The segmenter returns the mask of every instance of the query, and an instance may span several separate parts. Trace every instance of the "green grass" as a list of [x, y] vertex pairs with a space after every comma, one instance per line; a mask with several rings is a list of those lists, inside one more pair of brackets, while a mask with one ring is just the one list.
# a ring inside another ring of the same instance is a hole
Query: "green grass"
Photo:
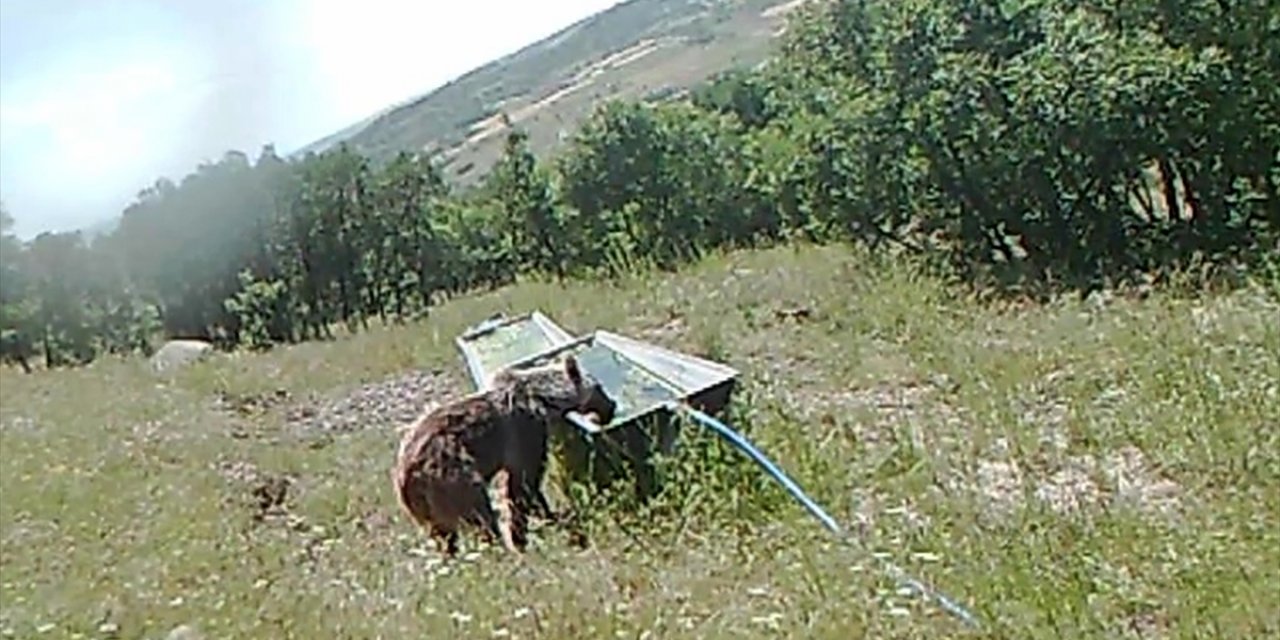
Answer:
[[[257, 355], [221, 356], [161, 379], [136, 360], [103, 361], [82, 370], [0, 374], [0, 631], [15, 637], [99, 637], [112, 624], [121, 638], [157, 638], [179, 624], [190, 623], [211, 637], [504, 637], [957, 637], [968, 632], [936, 609], [900, 595], [869, 554], [876, 551], [975, 610], [985, 637], [1275, 637], [1280, 621], [1280, 307], [1262, 292], [1244, 291], [1196, 300], [1157, 294], [1145, 299], [994, 307], [905, 265], [871, 260], [847, 249], [803, 247], [719, 255], [683, 272], [612, 283], [526, 284], [440, 306], [427, 321]], [[388, 482], [396, 425], [378, 423], [314, 446], [286, 431], [284, 406], [241, 419], [213, 408], [215, 393], [334, 393], [418, 367], [442, 370], [462, 390], [464, 369], [451, 341], [464, 327], [496, 311], [519, 312], [536, 308], [578, 333], [598, 326], [723, 359], [745, 372], [733, 419], [840, 520], [864, 534], [860, 546], [838, 546], [797, 504], [709, 436], [691, 431], [670, 471], [679, 481], [643, 511], [607, 497], [577, 497], [597, 507], [586, 523], [592, 546], [579, 550], [565, 531], [542, 527], [528, 556], [518, 561], [466, 538], [470, 559], [447, 564], [398, 510]], [[236, 462], [297, 479], [286, 502], [291, 519], [253, 522], [248, 488], [219, 469]], [[774, 309], [809, 307], [809, 320], [779, 318]]]

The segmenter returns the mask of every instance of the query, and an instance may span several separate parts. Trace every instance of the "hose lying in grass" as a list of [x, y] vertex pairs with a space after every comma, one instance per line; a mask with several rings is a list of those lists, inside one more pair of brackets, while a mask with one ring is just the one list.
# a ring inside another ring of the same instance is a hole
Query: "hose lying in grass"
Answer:
[[[843, 543], [851, 544], [854, 540], [830, 515], [815, 502], [784, 472], [747, 439], [724, 423], [707, 414], [681, 402], [666, 403], [669, 409], [685, 414], [701, 425], [714, 431], [750, 457], [762, 467]], [[881, 558], [885, 571], [901, 584], [932, 600], [948, 612], [972, 626], [978, 626], [976, 618], [965, 608], [944, 594], [930, 588], [888, 560]], [[579, 413], [572, 412], [566, 417], [589, 436], [601, 433], [601, 428]]]

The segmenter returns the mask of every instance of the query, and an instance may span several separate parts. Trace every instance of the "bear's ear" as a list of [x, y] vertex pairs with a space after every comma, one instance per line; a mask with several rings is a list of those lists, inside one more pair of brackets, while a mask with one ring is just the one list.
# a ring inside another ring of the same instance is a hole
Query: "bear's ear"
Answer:
[[575, 356], [570, 355], [565, 358], [565, 373], [576, 386], [582, 385], [582, 374]]

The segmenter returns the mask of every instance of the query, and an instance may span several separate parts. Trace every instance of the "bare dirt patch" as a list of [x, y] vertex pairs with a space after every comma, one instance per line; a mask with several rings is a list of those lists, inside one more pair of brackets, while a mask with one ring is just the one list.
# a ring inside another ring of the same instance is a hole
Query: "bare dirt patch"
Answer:
[[548, 109], [561, 100], [590, 86], [597, 77], [608, 71], [622, 67], [635, 62], [661, 48], [666, 42], [652, 39], [645, 39], [627, 48], [610, 54], [584, 68], [548, 94], [523, 106], [512, 109], [505, 116], [499, 113], [479, 121], [470, 127], [468, 137], [462, 146], [477, 144], [507, 129], [509, 123], [513, 125], [523, 122]]
[[1136, 614], [1128, 618], [1122, 627], [1118, 630], [1120, 635], [1146, 640], [1156, 640], [1169, 637], [1170, 621], [1165, 613], [1157, 610], [1152, 610]]
[[974, 489], [984, 501], [989, 509], [997, 513], [1009, 513], [1022, 501], [1024, 481], [1022, 472], [1015, 462], [984, 460], [979, 462], [974, 483]]
[[313, 566], [338, 540], [336, 527], [316, 524], [305, 515], [292, 509], [290, 503], [295, 502], [303, 486], [296, 476], [265, 471], [253, 463], [242, 461], [222, 461], [217, 466], [218, 473], [226, 479], [233, 489], [227, 502], [249, 511], [250, 525], [245, 534], [252, 536], [282, 536], [289, 540], [294, 549], [292, 559], [298, 563]]
[[1069, 513], [1088, 507], [1103, 505], [1115, 508], [1131, 508], [1146, 512], [1167, 512], [1177, 507], [1181, 496], [1181, 487], [1176, 482], [1162, 477], [1154, 470], [1141, 450], [1130, 445], [1108, 454], [1101, 459], [1086, 455], [1070, 457], [1065, 465], [1040, 484], [1035, 495], [1056, 512]]
[[844, 423], [854, 431], [853, 435], [859, 440], [871, 444], [881, 441], [896, 425], [913, 422], [935, 423], [940, 422], [953, 423], [963, 420], [960, 411], [946, 400], [943, 389], [939, 384], [902, 380], [881, 382], [846, 389], [780, 390], [781, 400], [785, 405], [794, 409], [802, 419], [813, 420], [829, 425]]
[[665, 320], [657, 324], [644, 327], [636, 331], [639, 339], [655, 342], [664, 346], [672, 345], [687, 333], [688, 325], [684, 315], [671, 312]]
[[252, 519], [257, 523], [271, 518], [287, 516], [287, 500], [296, 480], [292, 476], [264, 471], [251, 462], [241, 461], [225, 461], [218, 464], [217, 472], [232, 485], [242, 503], [250, 510]]
[[798, 9], [803, 5], [812, 0], [790, 0], [790, 1], [777, 5], [772, 6], [765, 9], [760, 13], [762, 17], [771, 19], [781, 17]]
[[1168, 512], [1177, 508], [1181, 504], [1183, 493], [1182, 488], [1177, 482], [1161, 476], [1148, 461], [1141, 450], [1133, 446], [1127, 446], [1109, 455], [1102, 463], [1102, 472], [1113, 488], [1113, 503], [1119, 506], [1131, 506], [1145, 511]]
[[223, 391], [218, 392], [214, 400], [214, 405], [217, 410], [244, 417], [248, 417], [260, 415], [289, 401], [291, 397], [289, 390], [280, 388], [269, 392], [245, 394], [236, 394]]
[[1065, 514], [1098, 505], [1102, 497], [1102, 489], [1094, 479], [1095, 461], [1091, 456], [1072, 456], [1061, 468], [1039, 483], [1035, 491], [1035, 497], [1056, 513]]
[[397, 427], [414, 419], [431, 404], [459, 395], [464, 392], [459, 379], [445, 372], [416, 370], [364, 385], [342, 394], [294, 405], [286, 411], [286, 427], [293, 432], [347, 433], [367, 429], [384, 429]]
[[1024, 504], [1024, 487], [1033, 487], [1032, 498], [1053, 512], [1063, 516], [1101, 508], [1134, 509], [1147, 513], [1169, 513], [1180, 505], [1183, 492], [1179, 483], [1159, 475], [1139, 448], [1130, 445], [1102, 456], [1086, 455], [1071, 456], [1055, 467], [1040, 473], [1025, 472], [1015, 461], [986, 460], [980, 461], [970, 487], [994, 512], [1007, 513]]

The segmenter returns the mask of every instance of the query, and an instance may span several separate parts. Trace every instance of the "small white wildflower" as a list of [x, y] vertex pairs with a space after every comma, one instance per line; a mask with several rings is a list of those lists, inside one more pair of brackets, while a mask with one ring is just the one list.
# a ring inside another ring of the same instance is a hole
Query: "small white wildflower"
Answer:
[[782, 618], [782, 613], [775, 612], [765, 616], [758, 616], [751, 618], [751, 623], [764, 626], [774, 629], [777, 629]]
[[457, 611], [450, 612], [450, 618], [457, 623], [462, 624], [468, 623], [474, 618], [469, 614]]
[[907, 609], [902, 607], [898, 607], [890, 607], [887, 612], [890, 615], [897, 617], [902, 617], [909, 616], [911, 612]]
[[528, 607], [523, 607], [516, 609], [513, 615], [517, 619], [521, 619], [530, 615], [533, 611]]
[[57, 625], [50, 623], [46, 623], [37, 626], [35, 630], [38, 633], [42, 634], [47, 633], [55, 629]]

